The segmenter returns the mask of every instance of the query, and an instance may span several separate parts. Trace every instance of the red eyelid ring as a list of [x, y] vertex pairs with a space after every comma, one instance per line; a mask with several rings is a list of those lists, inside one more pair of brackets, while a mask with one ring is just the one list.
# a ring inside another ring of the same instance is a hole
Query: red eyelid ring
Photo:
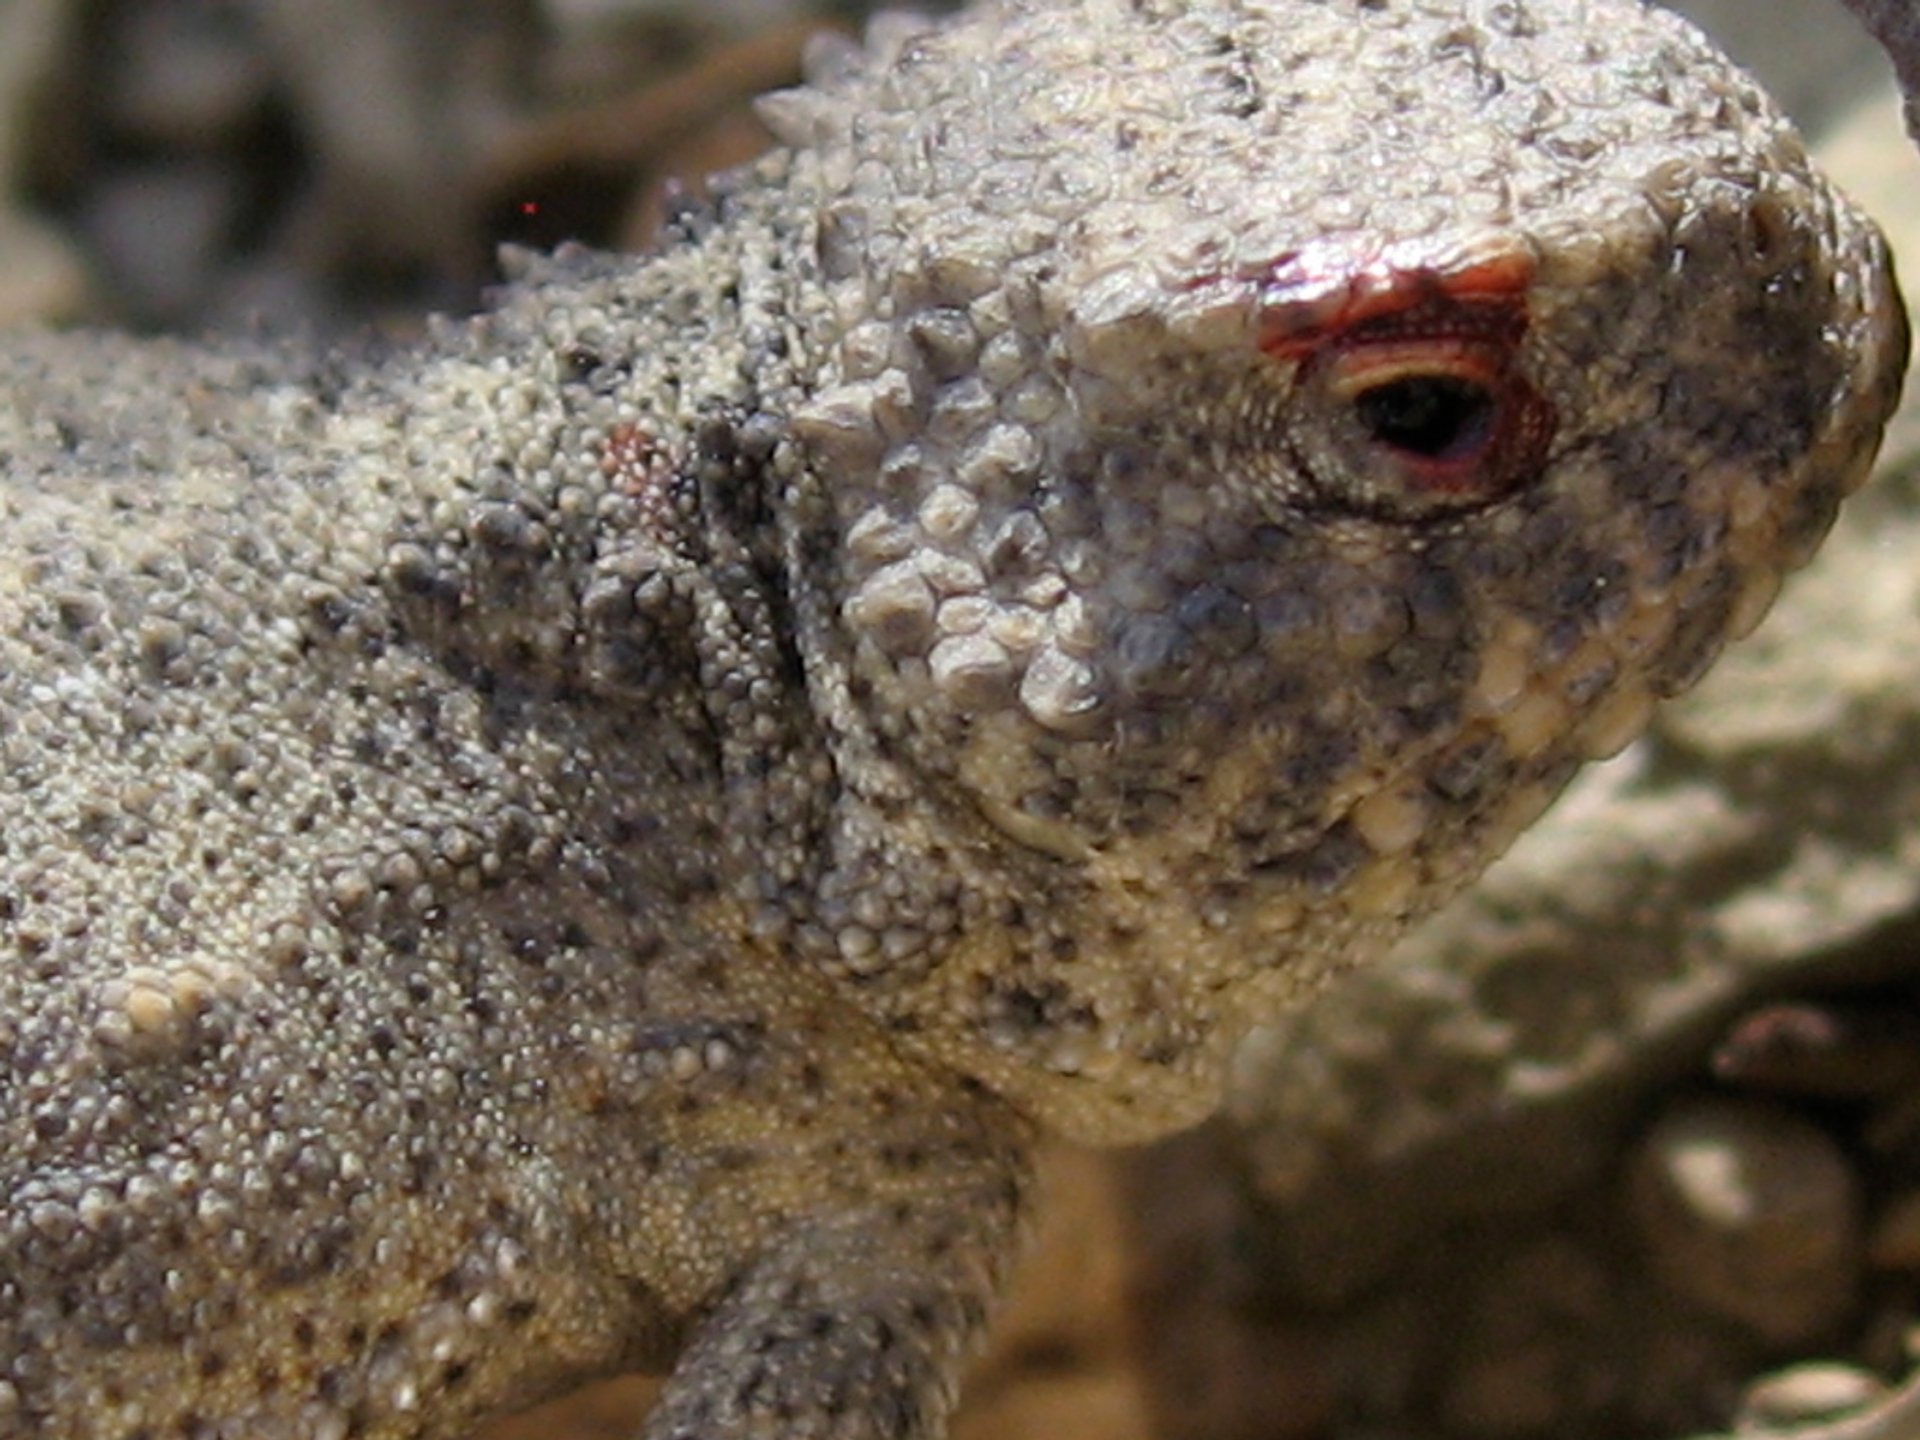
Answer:
[[1394, 447], [1395, 466], [1409, 490], [1437, 498], [1483, 501], [1506, 493], [1535, 474], [1553, 436], [1553, 408], [1520, 371], [1517, 357], [1531, 320], [1527, 300], [1535, 270], [1529, 254], [1508, 252], [1449, 266], [1379, 262], [1354, 266], [1351, 256], [1299, 253], [1272, 264], [1260, 281], [1255, 337], [1261, 351], [1278, 360], [1296, 362], [1339, 400], [1352, 401], [1400, 382], [1438, 379], [1462, 382], [1488, 396], [1493, 407], [1485, 425], [1448, 454]]
[[1351, 259], [1302, 251], [1272, 263], [1259, 283], [1257, 341], [1262, 350], [1277, 359], [1303, 359], [1332, 341], [1387, 335], [1474, 338], [1512, 346], [1528, 327], [1527, 295], [1535, 272], [1531, 256], [1513, 251], [1450, 267], [1375, 262], [1354, 267]]
[[1465, 499], [1489, 498], [1506, 493], [1536, 469], [1552, 437], [1552, 409], [1531, 385], [1511, 370], [1512, 349], [1504, 342], [1445, 337], [1417, 336], [1404, 339], [1378, 339], [1334, 347], [1319, 361], [1326, 393], [1341, 402], [1356, 403], [1399, 382], [1442, 378], [1462, 382], [1488, 396], [1492, 407], [1481, 427], [1460, 438], [1454, 448], [1443, 452], [1393, 447], [1394, 461], [1407, 484], [1424, 494]]

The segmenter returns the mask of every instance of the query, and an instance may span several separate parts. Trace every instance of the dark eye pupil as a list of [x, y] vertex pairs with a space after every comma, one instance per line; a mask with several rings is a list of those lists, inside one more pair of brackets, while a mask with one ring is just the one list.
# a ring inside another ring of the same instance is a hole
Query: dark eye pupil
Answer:
[[1486, 387], [1451, 375], [1405, 377], [1364, 390], [1354, 401], [1359, 421], [1378, 442], [1432, 460], [1457, 460], [1469, 458], [1490, 443], [1496, 403]]

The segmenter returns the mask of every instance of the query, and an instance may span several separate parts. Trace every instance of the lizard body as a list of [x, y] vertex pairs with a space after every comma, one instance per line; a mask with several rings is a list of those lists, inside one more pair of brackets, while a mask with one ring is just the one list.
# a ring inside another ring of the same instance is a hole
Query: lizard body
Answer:
[[1036, 1132], [1119, 1144], [1198, 1120], [1246, 1026], [1374, 951], [1472, 877], [1590, 756], [1611, 752], [1758, 616], [1864, 474], [1898, 387], [1905, 333], [1880, 240], [1821, 180], [1768, 102], [1680, 22], [1633, 4], [1357, 0], [1046, 5], [1013, 1], [938, 27], [890, 21], [768, 112], [788, 144], [677, 221], [658, 255], [531, 258], [486, 314], [377, 355], [15, 336], [0, 351], [0, 757], [0, 1434], [116, 1440], [438, 1437], [596, 1372], [673, 1367], [648, 1436], [936, 1435], [1016, 1244]]

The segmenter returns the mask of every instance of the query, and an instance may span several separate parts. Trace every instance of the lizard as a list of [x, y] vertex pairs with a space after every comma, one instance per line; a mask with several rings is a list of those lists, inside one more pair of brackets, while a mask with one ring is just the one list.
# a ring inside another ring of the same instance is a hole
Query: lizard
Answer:
[[1682, 21], [1628, 0], [992, 0], [948, 22], [884, 18], [861, 46], [823, 46], [806, 87], [765, 103], [781, 146], [673, 215], [656, 253], [520, 255], [490, 307], [408, 343], [345, 350], [17, 333], [0, 353], [0, 1433], [58, 1440], [426, 1440], [603, 1372], [668, 1371], [647, 1437], [937, 1437], [1020, 1243], [1039, 1135], [1113, 1146], [1173, 1132], [1214, 1108], [1235, 1039], [1382, 948], [1500, 853], [1585, 760], [1614, 752], [1764, 611], [1866, 474], [1904, 368], [1905, 322], [1880, 236], [1822, 179], [1767, 98]]

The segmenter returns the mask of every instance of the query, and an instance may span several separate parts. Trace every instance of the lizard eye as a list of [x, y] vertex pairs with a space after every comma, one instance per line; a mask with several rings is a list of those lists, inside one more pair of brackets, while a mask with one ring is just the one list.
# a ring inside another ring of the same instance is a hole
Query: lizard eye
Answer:
[[1353, 402], [1360, 424], [1382, 445], [1423, 463], [1448, 465], [1472, 461], [1483, 455], [1494, 439], [1499, 405], [1493, 393], [1472, 379], [1443, 374], [1403, 376], [1361, 391]]
[[1368, 288], [1303, 305], [1285, 294], [1262, 349], [1296, 365], [1293, 403], [1287, 417], [1287, 443], [1312, 492], [1329, 503], [1390, 519], [1418, 519], [1496, 501], [1538, 475], [1553, 433], [1553, 410], [1526, 377], [1521, 355], [1526, 326], [1523, 281], [1502, 273], [1453, 283], [1427, 272], [1401, 272], [1368, 281]]
[[1387, 517], [1414, 518], [1490, 502], [1511, 492], [1538, 472], [1552, 431], [1550, 410], [1519, 370], [1514, 346], [1501, 338], [1431, 334], [1335, 337], [1302, 364], [1291, 438], [1297, 458], [1318, 492], [1330, 501]]
[[1336, 414], [1330, 417], [1335, 433], [1352, 426], [1352, 460], [1368, 470], [1398, 471], [1403, 484], [1415, 491], [1462, 493], [1489, 490], [1499, 481], [1491, 474], [1511, 437], [1506, 433], [1516, 419], [1516, 386], [1503, 374], [1502, 355], [1484, 353], [1485, 347], [1438, 340], [1417, 340], [1348, 347], [1330, 356], [1318, 381]]

